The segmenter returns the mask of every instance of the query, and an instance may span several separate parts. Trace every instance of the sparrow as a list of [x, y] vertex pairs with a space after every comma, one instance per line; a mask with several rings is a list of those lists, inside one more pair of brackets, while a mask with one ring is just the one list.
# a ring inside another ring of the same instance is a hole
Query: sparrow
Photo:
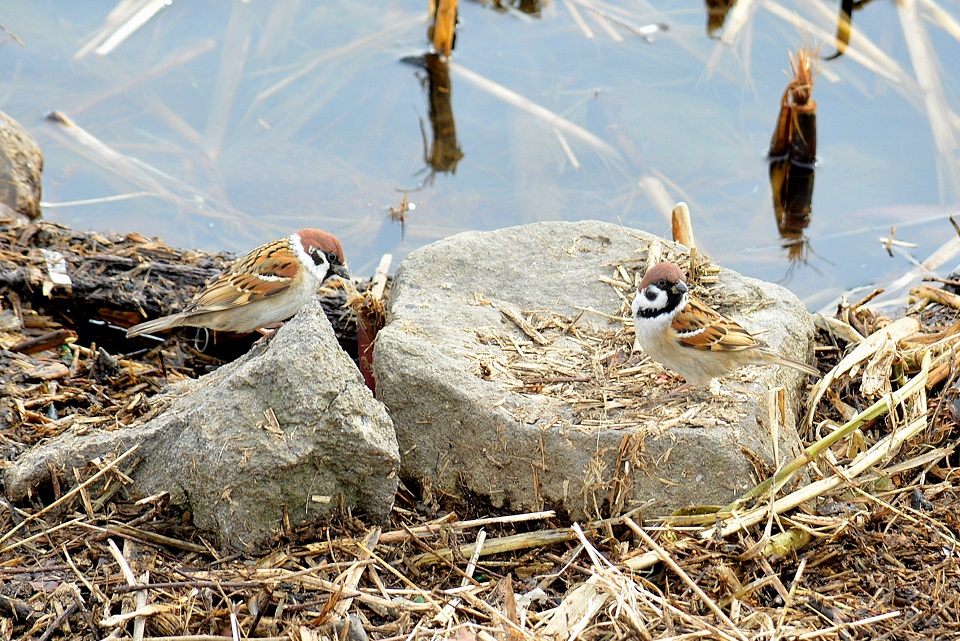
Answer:
[[750, 364], [777, 364], [787, 366], [814, 375], [819, 375], [818, 370], [806, 364], [798, 362], [768, 349], [766, 345], [736, 322], [722, 315], [690, 294], [684, 272], [674, 263], [662, 262], [647, 270], [631, 306], [637, 340], [645, 354], [681, 375], [689, 386], [708, 387], [711, 380], [731, 373], [740, 367]]
[[240, 333], [249, 332], [292, 317], [317, 291], [321, 283], [332, 273], [348, 280], [349, 273], [345, 265], [343, 250], [337, 238], [323, 230], [307, 228], [253, 249], [207, 285], [181, 312], [132, 326], [126, 331], [127, 338], [181, 326], [192, 326]]

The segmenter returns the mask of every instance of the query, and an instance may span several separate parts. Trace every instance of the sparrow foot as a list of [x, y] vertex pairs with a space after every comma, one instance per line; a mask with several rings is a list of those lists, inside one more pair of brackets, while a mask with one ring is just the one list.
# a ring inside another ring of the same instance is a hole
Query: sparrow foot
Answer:
[[256, 340], [254, 344], [255, 345], [265, 342], [275, 335], [277, 331], [284, 323], [283, 321], [278, 321], [280, 322], [271, 323], [256, 329], [257, 333], [261, 334], [261, 337]]
[[693, 389], [690, 383], [683, 383], [683, 384], [671, 391], [665, 394], [663, 398], [670, 398], [678, 396], [684, 393]]

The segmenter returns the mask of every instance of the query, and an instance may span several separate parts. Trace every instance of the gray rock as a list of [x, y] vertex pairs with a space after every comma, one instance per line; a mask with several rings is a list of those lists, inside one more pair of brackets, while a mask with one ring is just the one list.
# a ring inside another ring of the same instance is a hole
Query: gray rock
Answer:
[[[651, 235], [605, 223], [589, 221], [540, 223], [485, 233], [462, 233], [411, 253], [398, 268], [391, 297], [390, 323], [378, 334], [375, 350], [377, 393], [393, 417], [402, 456], [401, 476], [429, 492], [471, 501], [486, 500], [492, 508], [515, 511], [554, 508], [574, 518], [591, 518], [644, 505], [647, 514], [663, 514], [688, 505], [724, 504], [755, 484], [752, 466], [742, 451], [744, 447], [770, 463], [774, 450], [767, 418], [767, 387], [786, 385], [786, 417], [777, 442], [781, 461], [800, 451], [794, 426], [801, 374], [783, 367], [749, 367], [724, 380], [718, 397], [706, 391], [669, 398], [663, 395], [680, 382], [658, 380], [664, 371], [631, 353], [633, 334], [628, 308], [634, 289], [613, 287], [599, 278], [623, 281], [626, 272], [643, 270]], [[720, 270], [718, 291], [709, 300], [785, 354], [804, 361], [811, 353], [813, 326], [806, 311], [793, 295], [781, 287]], [[524, 310], [547, 345], [540, 345], [487, 300], [504, 309]], [[663, 240], [665, 259], [676, 258], [684, 249]], [[735, 301], [755, 311], [745, 314], [723, 302]]]
[[366, 387], [357, 368], [340, 347], [317, 299], [313, 300], [267, 342], [257, 345], [248, 354], [204, 377], [175, 386], [167, 394], [170, 408], [141, 426], [107, 432], [69, 432], [22, 455], [4, 474], [8, 496], [17, 499], [48, 475], [47, 461], [66, 467], [81, 466], [94, 457], [124, 450], [138, 442], [140, 463], [132, 473], [134, 494], [148, 495], [167, 490], [175, 503], [189, 504], [197, 527], [214, 532], [227, 548], [248, 549], [266, 541], [279, 529], [284, 508], [293, 523], [316, 520], [341, 505], [359, 511], [372, 521], [384, 521], [390, 513], [396, 491], [399, 456], [390, 418]]
[[0, 110], [0, 204], [5, 205], [14, 211], [33, 219], [38, 218], [41, 214], [41, 176], [43, 165], [43, 157], [37, 141], [16, 121]]

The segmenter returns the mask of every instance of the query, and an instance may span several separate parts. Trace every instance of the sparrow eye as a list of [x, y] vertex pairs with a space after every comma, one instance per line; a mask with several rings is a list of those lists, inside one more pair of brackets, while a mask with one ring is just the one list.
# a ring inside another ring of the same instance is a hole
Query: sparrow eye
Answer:
[[327, 257], [328, 261], [331, 265], [338, 264], [340, 262], [338, 257], [336, 253], [332, 251], [327, 253]]
[[665, 290], [668, 288], [668, 284], [666, 278], [662, 278], [658, 280], [657, 284], [659, 288]]

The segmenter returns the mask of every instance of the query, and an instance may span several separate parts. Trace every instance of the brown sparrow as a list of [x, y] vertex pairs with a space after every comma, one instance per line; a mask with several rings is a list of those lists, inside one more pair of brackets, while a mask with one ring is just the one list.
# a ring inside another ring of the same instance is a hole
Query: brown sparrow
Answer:
[[729, 374], [741, 367], [750, 364], [781, 364], [810, 374], [819, 375], [818, 370], [806, 364], [795, 361], [772, 351], [740, 325], [690, 295], [684, 272], [675, 263], [661, 262], [648, 270], [639, 286], [632, 308], [637, 340], [645, 354], [682, 375], [688, 384], [698, 387], [707, 387], [712, 379]]
[[219, 331], [248, 332], [290, 318], [316, 293], [321, 283], [332, 274], [349, 279], [340, 242], [333, 235], [321, 230], [308, 228], [255, 248], [207, 285], [181, 312], [135, 325], [127, 330], [127, 337], [183, 326], [202, 327]]

